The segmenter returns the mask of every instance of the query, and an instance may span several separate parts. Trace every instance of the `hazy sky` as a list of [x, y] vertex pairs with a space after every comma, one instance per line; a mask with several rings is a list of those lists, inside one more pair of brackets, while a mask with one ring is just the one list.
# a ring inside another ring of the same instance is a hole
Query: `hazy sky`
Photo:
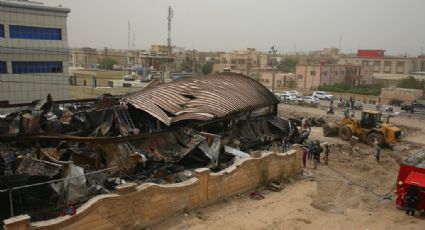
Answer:
[[318, 50], [327, 47], [338, 47], [341, 34], [343, 52], [355, 51], [359, 48], [377, 48], [387, 50], [387, 54], [397, 55], [406, 52], [410, 55], [417, 55], [425, 45], [425, 0], [207, 0], [67, 0], [39, 0], [48, 5], [62, 5], [71, 9], [68, 22], [69, 43], [71, 47], [79, 47], [88, 46], [98, 48], [108, 47], [113, 48], [127, 48], [127, 22], [131, 21], [132, 29], [136, 34], [136, 48], [146, 49], [152, 44], [165, 44], [167, 37], [167, 8], [170, 4], [174, 10], [174, 18], [172, 24], [172, 41], [174, 45], [189, 49], [226, 51], [251, 47], [265, 51], [275, 44], [279, 52]]

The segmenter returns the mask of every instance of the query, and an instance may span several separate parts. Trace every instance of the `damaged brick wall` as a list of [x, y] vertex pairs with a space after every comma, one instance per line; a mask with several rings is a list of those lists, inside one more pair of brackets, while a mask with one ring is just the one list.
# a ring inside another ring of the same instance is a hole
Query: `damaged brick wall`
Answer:
[[117, 188], [117, 194], [102, 195], [93, 198], [77, 210], [77, 214], [58, 218], [46, 221], [36, 222], [28, 224], [28, 220], [19, 222], [20, 219], [15, 217], [16, 221], [9, 219], [5, 221], [4, 229], [90, 229], [94, 227], [98, 229], [120, 229], [143, 228], [153, 224], [165, 218], [178, 211], [204, 206], [234, 195], [254, 189], [271, 180], [278, 180], [299, 172], [301, 165], [300, 151], [296, 145], [296, 150], [291, 150], [285, 153], [262, 153], [260, 157], [245, 159], [218, 173], [211, 173], [209, 169], [196, 169], [194, 178], [181, 183], [168, 185], [146, 184], [139, 185], [133, 184], [127, 184]]

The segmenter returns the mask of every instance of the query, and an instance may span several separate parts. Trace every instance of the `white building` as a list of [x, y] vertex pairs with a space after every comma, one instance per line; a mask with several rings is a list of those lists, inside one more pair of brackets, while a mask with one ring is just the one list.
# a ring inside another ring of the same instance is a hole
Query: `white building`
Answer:
[[69, 63], [67, 35], [67, 16], [71, 9], [59, 7], [44, 6], [42, 3], [23, 0], [16, 0], [12, 1], [0, 0], [0, 103], [7, 104], [28, 103], [35, 100], [44, 99], [50, 93], [54, 100], [61, 100], [68, 99], [69, 74], [68, 73]]

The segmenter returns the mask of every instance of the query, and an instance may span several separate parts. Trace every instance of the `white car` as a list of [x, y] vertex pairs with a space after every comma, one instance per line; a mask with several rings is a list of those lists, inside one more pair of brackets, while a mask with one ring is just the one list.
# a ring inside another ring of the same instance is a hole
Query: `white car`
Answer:
[[298, 98], [295, 94], [291, 94], [287, 92], [284, 92], [280, 94], [280, 100], [283, 101], [287, 101], [294, 102], [298, 100]]
[[288, 91], [288, 93], [294, 94], [298, 97], [302, 97], [303, 96], [302, 93], [298, 92], [300, 91], [294, 90], [292, 91]]
[[321, 100], [330, 100], [334, 99], [334, 96], [323, 91], [315, 91], [312, 96], [317, 98]]
[[304, 95], [303, 100], [305, 103], [316, 104], [320, 103], [320, 99], [316, 98], [318, 97], [309, 96], [305, 96]]

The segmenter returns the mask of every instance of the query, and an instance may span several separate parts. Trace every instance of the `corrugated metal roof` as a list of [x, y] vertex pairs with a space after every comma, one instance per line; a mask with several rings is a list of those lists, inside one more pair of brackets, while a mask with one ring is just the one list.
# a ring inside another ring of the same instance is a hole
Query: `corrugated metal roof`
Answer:
[[164, 123], [169, 126], [171, 123], [183, 120], [207, 120], [215, 118], [222, 117], [238, 112], [247, 111], [280, 103], [269, 90], [257, 81], [243, 75], [233, 74], [226, 74], [224, 75], [216, 75], [191, 78], [166, 83], [143, 90], [129, 95], [123, 98], [123, 101], [128, 103], [139, 109], [143, 110]]

